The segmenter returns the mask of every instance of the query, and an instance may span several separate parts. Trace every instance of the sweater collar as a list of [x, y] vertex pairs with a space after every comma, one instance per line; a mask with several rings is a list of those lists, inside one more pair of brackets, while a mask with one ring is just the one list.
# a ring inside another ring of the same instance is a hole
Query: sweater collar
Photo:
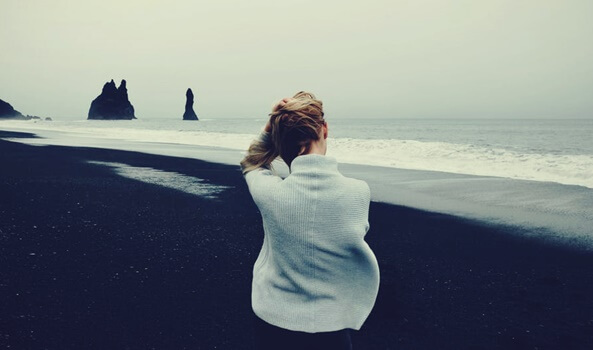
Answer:
[[291, 173], [296, 173], [306, 171], [312, 168], [318, 169], [324, 171], [337, 171], [338, 166], [336, 158], [329, 156], [312, 153], [310, 154], [302, 155], [298, 156], [292, 161], [291, 166]]

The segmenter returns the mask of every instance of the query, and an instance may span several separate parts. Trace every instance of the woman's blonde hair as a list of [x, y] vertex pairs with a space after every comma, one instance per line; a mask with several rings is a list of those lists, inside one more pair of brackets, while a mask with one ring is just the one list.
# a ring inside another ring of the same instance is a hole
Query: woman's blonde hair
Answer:
[[269, 114], [271, 128], [268, 140], [253, 143], [248, 150], [248, 154], [242, 162], [244, 173], [262, 166], [268, 166], [278, 155], [290, 167], [293, 160], [299, 155], [309, 153], [312, 142], [320, 138], [320, 130], [325, 123], [322, 102], [311, 93], [302, 91], [296, 94], [281, 107]]

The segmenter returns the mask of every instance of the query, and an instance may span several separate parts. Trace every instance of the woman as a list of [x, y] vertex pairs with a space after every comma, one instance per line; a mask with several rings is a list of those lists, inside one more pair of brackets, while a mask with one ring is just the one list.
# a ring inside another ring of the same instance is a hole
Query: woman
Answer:
[[[345, 177], [338, 171], [336, 158], [326, 156], [328, 127], [323, 117], [322, 102], [309, 93], [299, 92], [292, 98], [284, 99], [274, 106], [269, 120], [259, 138], [251, 144], [241, 166], [251, 194], [262, 215], [264, 232], [264, 244], [253, 268], [252, 307], [256, 315], [256, 338], [259, 348], [268, 349], [351, 349], [350, 329], [358, 330], [369, 315], [375, 301], [379, 284], [379, 272], [376, 257], [363, 239], [369, 228], [368, 217], [370, 194], [369, 186], [363, 181]], [[278, 156], [289, 166], [290, 173], [284, 180], [272, 172], [271, 162]]]

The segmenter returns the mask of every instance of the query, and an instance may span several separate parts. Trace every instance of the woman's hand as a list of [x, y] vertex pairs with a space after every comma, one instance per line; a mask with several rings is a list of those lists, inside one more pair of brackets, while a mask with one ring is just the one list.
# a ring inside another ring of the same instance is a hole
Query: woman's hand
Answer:
[[276, 112], [283, 107], [285, 107], [283, 106], [293, 98], [289, 98], [287, 97], [285, 98], [284, 98], [275, 104], [272, 109], [272, 112]]
[[[293, 98], [289, 98], [288, 97], [284, 98], [275, 104], [273, 105], [272, 110], [273, 113], [276, 112], [286, 105], [286, 103], [290, 101]], [[270, 121], [269, 119], [264, 128], [265, 133], [266, 132], [271, 132], [271, 126]]]

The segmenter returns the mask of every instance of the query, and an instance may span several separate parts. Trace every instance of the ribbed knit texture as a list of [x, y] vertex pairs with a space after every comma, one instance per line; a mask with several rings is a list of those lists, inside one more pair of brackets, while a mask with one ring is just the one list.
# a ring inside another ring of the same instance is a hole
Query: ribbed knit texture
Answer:
[[379, 270], [375, 256], [363, 238], [369, 229], [368, 216], [370, 200], [370, 190], [365, 181], [345, 177], [338, 171], [336, 159], [330, 156], [308, 154], [299, 156], [292, 161], [290, 175], [283, 180], [266, 168], [258, 168], [245, 175], [250, 192], [262, 215], [264, 232], [264, 243], [253, 269], [252, 306], [255, 314], [270, 324], [290, 330], [309, 332], [326, 332], [349, 328], [358, 330], [367, 318], [375, 302], [379, 285]]

